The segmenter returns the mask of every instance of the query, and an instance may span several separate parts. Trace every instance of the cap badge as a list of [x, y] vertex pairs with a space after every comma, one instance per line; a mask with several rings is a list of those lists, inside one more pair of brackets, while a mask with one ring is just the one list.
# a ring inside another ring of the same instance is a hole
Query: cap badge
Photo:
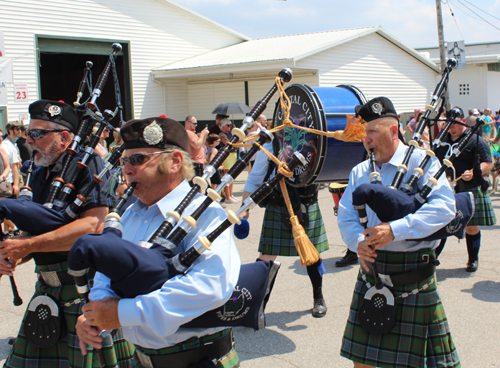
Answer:
[[383, 108], [382, 104], [381, 104], [377, 102], [377, 103], [372, 104], [371, 107], [372, 111], [376, 114], [381, 115], [383, 110]]
[[51, 116], [53, 116], [61, 114], [62, 110], [60, 106], [56, 105], [52, 105], [48, 108], [48, 112], [49, 112]]
[[155, 145], [159, 143], [163, 138], [163, 129], [155, 122], [157, 121], [153, 121], [152, 123], [145, 128], [143, 132], [143, 136], [146, 142], [150, 145]]

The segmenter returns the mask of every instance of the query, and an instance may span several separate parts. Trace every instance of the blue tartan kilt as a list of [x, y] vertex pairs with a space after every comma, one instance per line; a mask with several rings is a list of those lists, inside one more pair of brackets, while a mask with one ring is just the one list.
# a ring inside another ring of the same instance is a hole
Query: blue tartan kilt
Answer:
[[473, 216], [467, 225], [468, 226], [491, 226], [496, 224], [496, 217], [491, 200], [488, 193], [483, 193], [480, 188], [481, 187], [471, 188], [471, 192], [474, 194], [475, 202], [475, 212]]
[[[460, 367], [459, 357], [452, 339], [446, 315], [437, 290], [435, 274], [427, 279], [418, 283], [396, 286], [390, 289], [394, 295], [396, 308], [396, 322], [394, 327], [390, 332], [380, 335], [370, 334], [360, 325], [358, 314], [362, 305], [367, 287], [360, 274], [356, 283], [347, 323], [342, 342], [341, 356], [359, 363], [380, 367], [391, 367], [395, 368], [404, 367], [424, 368], [439, 367]], [[379, 272], [383, 274], [397, 274], [407, 272], [415, 269], [422, 265], [424, 254], [434, 255], [434, 250], [424, 249], [413, 253], [377, 251], [376, 261]], [[374, 286], [374, 279], [367, 276], [369, 283]], [[410, 292], [415, 289], [423, 289], [415, 295]], [[405, 292], [411, 294], [405, 298], [399, 297]], [[425, 283], [429, 285], [424, 289]]]
[[[259, 252], [270, 255], [283, 256], [299, 256], [295, 246], [293, 237], [292, 230], [284, 225], [284, 218], [288, 216], [288, 211], [286, 207], [269, 205], [266, 209], [263, 222], [259, 247]], [[312, 243], [320, 253], [329, 249], [329, 246], [324, 224], [318, 203], [316, 202], [306, 206], [309, 220], [308, 225], [303, 227]]]

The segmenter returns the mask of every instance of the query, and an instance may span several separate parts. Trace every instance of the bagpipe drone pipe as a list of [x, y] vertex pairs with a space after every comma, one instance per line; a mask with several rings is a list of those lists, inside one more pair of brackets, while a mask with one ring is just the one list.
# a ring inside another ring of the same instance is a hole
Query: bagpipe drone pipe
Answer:
[[[122, 50], [122, 46], [118, 43], [112, 44], [112, 51], [104, 68], [100, 75], [91, 95], [88, 102], [85, 103], [85, 108], [76, 133], [73, 140], [66, 150], [67, 154], [64, 158], [61, 171], [60, 176], [53, 181], [45, 206], [50, 207], [57, 206], [61, 208], [65, 207], [64, 201], [74, 188], [74, 184], [70, 181], [78, 179], [78, 174], [70, 179], [65, 177], [73, 159], [77, 154], [80, 146], [87, 142], [87, 139], [92, 131], [94, 123], [105, 120], [99, 110], [96, 103], [97, 99], [101, 94], [106, 83], [111, 70], [115, 71], [115, 56]], [[113, 118], [117, 111], [122, 109], [121, 105], [118, 81], [115, 79], [115, 93], [117, 100], [117, 107], [110, 118]], [[85, 86], [84, 80], [86, 80], [90, 69], [88, 62], [84, 72], [84, 78], [80, 84], [77, 96]], [[98, 138], [91, 152], [88, 152], [89, 157], [98, 142]], [[63, 190], [62, 198], [58, 198], [61, 190]], [[78, 173], [85, 168], [85, 166], [80, 165], [80, 170]], [[109, 123], [107, 127], [114, 129]], [[80, 106], [76, 100], [74, 104]]]
[[[86, 166], [86, 162], [90, 157], [99, 139], [91, 141], [94, 146], [87, 147], [83, 157], [78, 163], [78, 169], [69, 181], [65, 182], [66, 173], [71, 166], [73, 159], [77, 156], [80, 145], [87, 140], [93, 124], [97, 122], [101, 125], [100, 132], [107, 126], [111, 127], [107, 122], [115, 115], [105, 111], [104, 116], [99, 112], [95, 102], [106, 82], [109, 72], [114, 65], [114, 58], [121, 49], [121, 44], [113, 44], [111, 54], [104, 70], [99, 78], [91, 98], [91, 102], [86, 103], [86, 108], [72, 142], [66, 150], [67, 154], [64, 158], [60, 177], [56, 178], [52, 184], [48, 199], [44, 206], [32, 202], [33, 193], [29, 186], [33, 171], [35, 151], [32, 156], [28, 170], [27, 185], [22, 187], [18, 199], [5, 199], [0, 204], [0, 222], [7, 218], [13, 222], [18, 228], [32, 235], [37, 235], [54, 230], [74, 220], [78, 216], [76, 211], [68, 212], [64, 210], [65, 205], [64, 201], [74, 188], [75, 183], [79, 176], [77, 173], [81, 172]], [[87, 61], [82, 82], [79, 88], [78, 95], [82, 95], [88, 77], [92, 63]], [[14, 305], [21, 305], [22, 301], [18, 293], [14, 278], [10, 277], [11, 284], [14, 297]], [[62, 200], [57, 199], [60, 189], [66, 184]], [[99, 174], [98, 179], [101, 180], [104, 175], [111, 167]], [[73, 205], [73, 210], [77, 209], [80, 205]], [[54, 114], [57, 112], [49, 109], [49, 113]], [[119, 91], [119, 85], [115, 90]], [[86, 195], [90, 194], [91, 188]]]
[[[358, 212], [359, 216], [367, 221], [365, 205], [371, 207], [381, 222], [390, 222], [404, 217], [409, 214], [415, 213], [427, 200], [433, 187], [437, 185], [438, 180], [448, 167], [452, 167], [452, 161], [459, 155], [471, 138], [484, 123], [483, 118], [478, 118], [475, 126], [470, 129], [453, 150], [452, 155], [443, 161], [443, 164], [433, 177], [429, 178], [420, 191], [414, 190], [418, 178], [423, 176], [423, 170], [427, 162], [434, 157], [434, 153], [440, 145], [444, 134], [439, 136], [433, 145], [433, 150], [426, 151], [426, 155], [419, 167], [415, 169], [407, 184], [396, 190], [392, 186], [386, 187], [381, 184], [380, 177], [372, 163], [371, 183], [359, 185], [352, 193], [352, 204]], [[455, 193], [456, 213], [454, 220], [433, 234], [421, 239], [427, 241], [436, 240], [451, 236], [463, 238], [466, 225], [474, 213], [474, 201], [473, 194], [469, 192]], [[454, 123], [463, 124], [454, 120], [453, 113], [446, 126], [447, 127]]]
[[[197, 242], [184, 253], [176, 253], [179, 243], [174, 243], [171, 238], [158, 238], [150, 248], [144, 248], [132, 242], [122, 239], [121, 223], [118, 214], [119, 208], [116, 208], [109, 214], [102, 234], [90, 234], [80, 237], [72, 247], [68, 257], [69, 273], [74, 276], [77, 283], [77, 290], [88, 293], [88, 284], [86, 277], [88, 270], [92, 269], [102, 273], [110, 279], [112, 288], [121, 298], [133, 298], [161, 288], [166, 281], [174, 277], [180, 277], [189, 272], [191, 265], [199, 258], [202, 253], [210, 249], [212, 242], [233, 224], [239, 222], [238, 215], [254, 206], [272, 192], [273, 188], [284, 176], [279, 172], [274, 178], [264, 183], [248, 198], [237, 212], [228, 211], [228, 218], [207, 236], [199, 236]], [[256, 262], [241, 266], [240, 276], [233, 295], [224, 306], [210, 311], [183, 326], [185, 327], [248, 326], [257, 330], [265, 326], [264, 309], [279, 267], [278, 262]], [[297, 153], [288, 166], [288, 172], [305, 163], [303, 156]], [[127, 198], [120, 199], [117, 207], [126, 202]], [[130, 194], [133, 189], [125, 192]]]
[[[269, 101], [278, 89], [277, 81], [264, 97], [260, 99], [250, 112], [244, 119], [241, 128], [234, 128], [231, 132], [233, 136], [228, 144], [218, 151], [216, 155], [210, 163], [204, 169], [203, 177], [194, 177], [192, 181], [193, 185], [190, 191], [186, 196], [174, 210], [168, 212], [166, 218], [149, 241], [152, 243], [156, 242], [159, 237], [166, 237], [178, 223], [183, 212], [198, 192], [206, 193], [208, 185], [207, 180], [211, 177], [228, 157], [231, 149], [231, 145], [237, 143], [245, 138], [245, 130], [252, 127], [256, 118], [258, 118], [266, 108]], [[244, 170], [251, 156], [246, 156], [246, 163], [244, 167], [239, 161], [232, 174], [227, 173], [221, 185], [230, 185], [236, 176]], [[292, 70], [285, 68], [280, 71], [278, 75], [280, 79], [279, 83], [283, 84], [290, 81], [293, 75]], [[212, 201], [220, 198], [217, 192], [210, 189], [208, 194]]]
[[[104, 176], [119, 160], [123, 151], [123, 147], [119, 148], [116, 153], [111, 156], [100, 173], [94, 176], [91, 182], [76, 196], [76, 200], [68, 208], [67, 201], [74, 191], [82, 172], [87, 169], [87, 165], [92, 158], [94, 150], [99, 141], [100, 134], [106, 128], [113, 128], [108, 122], [116, 116], [116, 111], [105, 110], [101, 115], [95, 103], [105, 84], [116, 55], [121, 49], [121, 44], [112, 44], [112, 52], [106, 65], [98, 80], [91, 97], [91, 101], [86, 103], [86, 108], [80, 121], [77, 131], [71, 143], [66, 150], [66, 155], [63, 159], [60, 175], [52, 182], [51, 187], [46, 203], [42, 205], [32, 201], [33, 194], [31, 188], [29, 187], [34, 165], [34, 153], [32, 157], [28, 171], [27, 185], [22, 187], [18, 199], [6, 199], [0, 203], [0, 221], [8, 218], [20, 229], [32, 235], [37, 235], [54, 230], [72, 221], [78, 217], [78, 211], [85, 199], [102, 180]], [[97, 132], [89, 138], [90, 133], [94, 124], [98, 124]], [[84, 73], [84, 80], [87, 79], [90, 67], [88, 63]], [[83, 88], [83, 80], [80, 85], [79, 94]], [[80, 146], [85, 149], [79, 154]], [[83, 143], [88, 143], [84, 148]]]
[[[123, 146], [116, 149], [110, 157], [99, 174], [95, 175], [92, 180], [76, 197], [73, 203], [65, 208], [55, 207], [49, 208], [44, 205], [37, 203], [31, 201], [31, 195], [20, 195], [19, 199], [5, 199], [0, 202], [0, 222], [6, 218], [12, 221], [21, 230], [33, 235], [38, 235], [52, 231], [57, 229], [64, 225], [69, 223], [78, 218], [80, 208], [90, 194], [94, 189], [98, 183], [102, 182], [104, 177], [107, 173], [119, 160], [123, 151]], [[23, 191], [28, 191], [28, 187], [24, 187]]]

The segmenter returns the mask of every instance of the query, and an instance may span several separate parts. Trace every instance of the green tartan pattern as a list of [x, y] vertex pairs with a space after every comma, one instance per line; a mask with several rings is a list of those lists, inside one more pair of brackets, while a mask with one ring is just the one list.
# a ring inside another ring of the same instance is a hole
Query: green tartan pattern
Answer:
[[[79, 347], [79, 340], [76, 334], [75, 326], [77, 319], [81, 314], [81, 303], [65, 307], [60, 306], [60, 310], [64, 315], [67, 333], [58, 343], [51, 347], [41, 348], [35, 346], [25, 338], [24, 329], [25, 314], [22, 324], [11, 353], [3, 367], [22, 368], [32, 367], [45, 368], [70, 368], [86, 368], [99, 367], [98, 355], [90, 345], [86, 356], [82, 356]], [[114, 331], [103, 340], [103, 350], [107, 367], [136, 367], [133, 359], [135, 347], [124, 339], [121, 329]], [[55, 288], [46, 285], [41, 277], [36, 284], [35, 292], [33, 298], [40, 295], [49, 295], [59, 300], [61, 304], [73, 301], [79, 298], [75, 285], [70, 284]], [[37, 271], [67, 271], [67, 262], [45, 266], [37, 266]]]
[[[371, 334], [365, 331], [358, 322], [358, 312], [361, 307], [367, 289], [360, 272], [355, 288], [349, 316], [343, 338], [340, 355], [356, 362], [378, 367], [460, 367], [459, 357], [452, 339], [446, 315], [438, 293], [434, 273], [434, 282], [426, 289], [405, 298], [396, 299], [396, 322], [392, 331], [382, 335]], [[422, 254], [434, 254], [433, 250], [425, 249], [413, 253], [377, 251], [377, 266], [380, 273], [385, 274], [396, 274], [410, 271], [415, 269], [422, 264]], [[396, 298], [400, 295], [404, 292], [410, 292], [415, 289], [419, 289], [432, 278], [417, 283], [398, 286], [390, 288]], [[370, 284], [374, 285], [373, 278], [367, 277]]]
[[[207, 343], [213, 342], [225, 336], [230, 333], [231, 329], [229, 328], [213, 334], [204, 336], [198, 338], [194, 337], [183, 342], [177, 344], [173, 346], [160, 349], [149, 349], [136, 345], [136, 349], [149, 356], [156, 355], [166, 355], [183, 351], [197, 348]], [[240, 363], [238, 355], [233, 347], [231, 351], [219, 360], [216, 366], [222, 368], [236, 368], [240, 367]], [[139, 360], [136, 355], [135, 359], [137, 366], [141, 366]]]
[[480, 187], [476, 187], [470, 191], [474, 194], [475, 202], [475, 212], [473, 216], [469, 222], [468, 222], [467, 226], [491, 226], [496, 224], [496, 218], [490, 198], [488, 192], [484, 193], [481, 191]]
[[[291, 229], [284, 226], [284, 220], [288, 215], [288, 211], [286, 207], [276, 206], [268, 206], [265, 211], [259, 247], [259, 252], [270, 255], [283, 256], [299, 256], [294, 243], [293, 235]], [[318, 203], [316, 202], [310, 205], [306, 205], [309, 217], [309, 224], [304, 228], [309, 238], [312, 243], [320, 253], [329, 249], [328, 241], [322, 217]]]

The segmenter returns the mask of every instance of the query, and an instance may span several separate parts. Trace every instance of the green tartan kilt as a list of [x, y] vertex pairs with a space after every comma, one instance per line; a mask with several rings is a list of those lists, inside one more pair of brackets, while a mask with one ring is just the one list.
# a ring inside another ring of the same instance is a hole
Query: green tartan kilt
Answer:
[[[299, 256], [295, 246], [293, 237], [292, 230], [284, 225], [284, 218], [288, 218], [288, 211], [286, 207], [276, 206], [268, 206], [265, 211], [259, 247], [259, 252], [270, 255], [283, 256]], [[318, 203], [316, 202], [306, 206], [309, 218], [308, 226], [303, 226], [309, 238], [312, 243], [320, 253], [329, 249], [329, 246], [324, 224]]]
[[[87, 355], [83, 356], [80, 351], [78, 338], [75, 327], [77, 319], [81, 314], [81, 302], [67, 307], [59, 306], [63, 314], [67, 332], [57, 344], [47, 348], [40, 348], [34, 345], [25, 338], [24, 329], [25, 314], [19, 333], [15, 341], [12, 352], [6, 361], [4, 367], [21, 368], [31, 367], [44, 368], [84, 368], [99, 367], [98, 355], [91, 346], [87, 346]], [[102, 345], [107, 367], [136, 367], [133, 357], [135, 352], [135, 347], [124, 339], [121, 328], [114, 331], [104, 339]], [[46, 285], [41, 277], [36, 283], [35, 292], [33, 298], [40, 295], [49, 295], [54, 297], [62, 304], [76, 300], [80, 297], [74, 284], [68, 284], [54, 288]], [[37, 271], [67, 271], [67, 262], [45, 266], [37, 266]]]
[[[355, 288], [341, 348], [341, 356], [360, 363], [378, 367], [460, 367], [459, 357], [452, 339], [446, 315], [437, 290], [435, 275], [419, 283], [397, 286], [390, 288], [395, 297], [396, 311], [396, 322], [394, 328], [388, 333], [381, 335], [370, 334], [363, 329], [358, 321], [358, 313], [363, 302], [367, 287], [359, 273]], [[377, 251], [377, 266], [380, 273], [385, 274], [395, 274], [407, 272], [415, 269], [422, 264], [422, 255], [427, 254], [435, 255], [433, 250], [425, 249], [413, 253]], [[412, 290], [421, 288], [424, 284], [429, 283], [432, 278], [435, 278], [428, 288], [416, 294], [411, 294]], [[397, 298], [404, 292], [411, 293], [407, 298]], [[374, 279], [367, 276], [368, 282], [374, 286]]]
[[472, 188], [471, 192], [474, 194], [475, 202], [475, 212], [473, 216], [469, 222], [468, 222], [467, 226], [491, 226], [496, 224], [496, 218], [492, 204], [491, 200], [488, 193], [483, 193], [479, 187], [475, 187], [477, 188]]
[[[150, 356], [155, 355], [166, 355], [183, 351], [197, 348], [208, 343], [213, 342], [227, 335], [232, 330], [228, 328], [213, 334], [204, 336], [198, 338], [194, 337], [183, 342], [177, 344], [173, 346], [160, 349], [152, 349], [144, 348], [140, 346], [136, 346], [136, 348], [146, 355]], [[240, 367], [240, 359], [233, 346], [230, 352], [220, 359], [218, 361], [216, 366], [220, 368], [236, 368]], [[135, 358], [137, 366], [141, 366], [137, 354]]]

